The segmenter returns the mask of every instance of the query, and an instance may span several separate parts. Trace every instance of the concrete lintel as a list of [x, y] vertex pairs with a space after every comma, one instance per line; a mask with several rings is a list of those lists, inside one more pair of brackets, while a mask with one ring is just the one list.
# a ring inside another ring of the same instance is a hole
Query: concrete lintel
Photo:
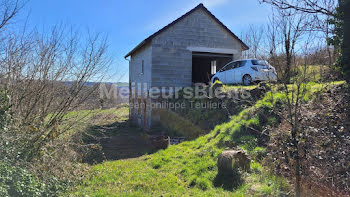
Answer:
[[204, 52], [211, 53], [232, 54], [237, 54], [238, 52], [238, 51], [234, 49], [220, 48], [216, 48], [200, 47], [193, 47], [189, 46], [188, 48], [187, 46], [187, 50], [189, 50], [193, 52]]

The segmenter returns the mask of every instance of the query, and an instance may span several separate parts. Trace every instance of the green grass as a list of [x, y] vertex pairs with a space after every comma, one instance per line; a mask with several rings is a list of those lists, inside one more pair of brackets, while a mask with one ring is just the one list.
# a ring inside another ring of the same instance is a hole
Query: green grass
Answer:
[[[268, 168], [259, 163], [266, 153], [265, 147], [261, 147], [261, 143], [262, 137], [255, 134], [251, 129], [260, 130], [263, 126], [270, 125], [276, 125], [279, 121], [272, 109], [279, 106], [286, 98], [282, 91], [269, 92], [253, 106], [242, 111], [237, 115], [232, 117], [230, 121], [215, 127], [209, 134], [199, 137], [192, 141], [187, 141], [177, 145], [172, 145], [165, 149], [150, 155], [145, 155], [139, 158], [105, 162], [91, 167], [91, 174], [85, 179], [83, 183], [72, 190], [72, 194], [78, 196], [192, 196], [275, 196], [284, 195], [290, 191], [290, 186], [284, 178], [271, 174]], [[217, 168], [216, 164], [218, 155], [227, 147], [238, 147], [246, 150], [253, 160], [251, 164], [251, 171], [238, 173], [232, 178], [224, 178], [217, 175]], [[312, 98], [315, 92], [322, 90], [327, 84], [320, 84], [310, 83], [306, 86], [310, 97], [304, 100], [308, 101]], [[345, 82], [335, 82], [329, 85], [338, 85]]]
[[[323, 73], [323, 75], [327, 73], [331, 72], [331, 70], [329, 66], [323, 65], [307, 65], [306, 69], [304, 66], [300, 65], [293, 70], [296, 72], [297, 76], [305, 75], [307, 79], [313, 82], [319, 82], [324, 79], [322, 75]], [[293, 82], [296, 77], [293, 77], [292, 80]]]
[[216, 81], [212, 86], [218, 85], [222, 85], [224, 91], [240, 90], [244, 89], [245, 90], [251, 90], [257, 87], [257, 85], [248, 85], [248, 86], [233, 84], [235, 85], [231, 84], [224, 84], [220, 81]]
[[257, 85], [250, 85], [246, 86], [240, 85], [224, 85], [224, 87], [223, 85], [224, 89], [229, 90], [238, 90], [242, 89], [247, 90], [251, 90], [257, 87]]
[[[321, 95], [319, 93], [329, 90], [331, 87], [336, 86], [342, 85], [346, 83], [345, 81], [334, 81], [330, 82], [320, 83], [310, 82], [306, 84], [301, 84], [300, 89], [300, 94], [304, 93], [303, 98], [302, 98], [304, 102], [308, 102], [309, 101], [316, 96], [317, 96]], [[277, 88], [275, 87], [273, 91], [273, 94], [270, 92], [266, 95], [275, 101], [272, 102], [281, 101], [286, 101], [286, 94], [285, 89], [282, 85], [278, 85], [281, 86]], [[297, 84], [288, 84], [287, 87], [289, 91], [288, 97], [292, 102], [292, 94], [296, 92], [297, 88]], [[295, 102], [296, 98], [297, 98], [295, 94], [293, 96], [293, 102]], [[305, 88], [305, 92], [301, 91]]]
[[125, 195], [130, 196], [171, 196], [192, 195], [221, 196], [225, 195], [242, 196], [246, 194], [273, 195], [278, 195], [288, 189], [288, 184], [282, 178], [269, 174], [266, 169], [256, 162], [251, 163], [254, 170], [248, 173], [243, 173], [231, 180], [223, 179], [217, 176], [217, 170], [216, 163], [218, 155], [225, 149], [227, 141], [232, 146], [232, 142], [244, 149], [253, 152], [257, 146], [257, 138], [248, 132], [244, 133], [247, 126], [259, 125], [259, 121], [255, 113], [260, 108], [273, 106], [273, 104], [268, 102], [266, 97], [265, 103], [259, 102], [254, 106], [243, 111], [227, 123], [219, 125], [208, 134], [200, 137], [195, 140], [184, 142], [178, 145], [173, 145], [164, 150], [159, 151], [151, 155], [147, 155], [134, 159], [111, 161], [106, 162], [92, 167], [90, 176], [72, 192], [78, 196], [86, 195], [93, 196], [121, 196]]
[[105, 109], [83, 110], [76, 111], [72, 111], [68, 113], [64, 116], [64, 120], [61, 128], [64, 129], [68, 128], [67, 132], [62, 137], [69, 137], [77, 131], [85, 129], [89, 126], [96, 125], [105, 125], [128, 120], [129, 109], [127, 105], [123, 104], [115, 108]]
[[[64, 119], [68, 120], [69, 119], [73, 119], [71, 118], [77, 119], [84, 123], [86, 123], [86, 121], [93, 121], [94, 116], [98, 117], [102, 114], [107, 115], [114, 115], [119, 118], [117, 119], [120, 120], [126, 120], [129, 112], [128, 111], [128, 105], [121, 105], [116, 108], [104, 109], [84, 110], [75, 111], [69, 112], [69, 113], [65, 115]], [[98, 120], [99, 123], [106, 124], [110, 123], [111, 120], [107, 118], [108, 119], [102, 120], [106, 122], [100, 122], [102, 121], [100, 120]]]

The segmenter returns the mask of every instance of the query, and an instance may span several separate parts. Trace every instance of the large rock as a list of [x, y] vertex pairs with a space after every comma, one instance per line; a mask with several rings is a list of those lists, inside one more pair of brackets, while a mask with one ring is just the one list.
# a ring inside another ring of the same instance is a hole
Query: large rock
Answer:
[[250, 170], [250, 160], [247, 155], [243, 150], [226, 150], [221, 153], [218, 158], [218, 164], [217, 162], [218, 168], [219, 175], [220, 174], [224, 174], [224, 175], [233, 173], [233, 168], [239, 168], [242, 170]]

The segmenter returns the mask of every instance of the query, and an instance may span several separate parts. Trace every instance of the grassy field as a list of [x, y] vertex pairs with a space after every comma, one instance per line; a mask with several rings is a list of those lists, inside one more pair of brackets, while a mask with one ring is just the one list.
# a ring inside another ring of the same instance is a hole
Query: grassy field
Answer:
[[[200, 137], [192, 141], [187, 141], [177, 145], [172, 145], [165, 149], [149, 155], [145, 155], [138, 158], [113, 161], [109, 161], [96, 165], [92, 166], [91, 173], [89, 177], [80, 185], [71, 191], [73, 195], [80, 196], [180, 196], [244, 196], [248, 195], [255, 196], [274, 196], [287, 195], [291, 191], [291, 187], [284, 178], [271, 174], [268, 168], [262, 165], [262, 164], [256, 155], [260, 152], [264, 153], [265, 149], [264, 145], [261, 141], [261, 136], [259, 136], [250, 129], [259, 130], [268, 125], [276, 125], [278, 121], [276, 116], [271, 109], [285, 100], [285, 95], [281, 92], [277, 91], [273, 93], [269, 92], [253, 106], [244, 110], [237, 115], [232, 117], [229, 122], [217, 126], [208, 134]], [[252, 159], [251, 168], [250, 172], [237, 172], [236, 176], [229, 179], [218, 176], [216, 163], [218, 155], [227, 147], [239, 147], [247, 151]], [[310, 83], [307, 87], [308, 92], [305, 96], [304, 101], [309, 101], [315, 92], [319, 91], [327, 86], [340, 84], [345, 82], [335, 82], [327, 84], [320, 84]]]
[[92, 126], [105, 125], [115, 123], [120, 123], [128, 120], [128, 116], [129, 112], [128, 105], [124, 104], [117, 106], [117, 108], [103, 109], [88, 110], [72, 111], [65, 115], [64, 120], [63, 128], [68, 130], [63, 137], [69, 137], [77, 131], [86, 129], [87, 127]]
[[[295, 71], [297, 76], [305, 75], [308, 80], [314, 82], [321, 82], [322, 80], [324, 81], [328, 75], [329, 74], [331, 73], [331, 70], [329, 66], [321, 65], [309, 65], [305, 68], [304, 66], [298, 66], [293, 70]], [[292, 77], [292, 81], [294, 81], [296, 77]]]

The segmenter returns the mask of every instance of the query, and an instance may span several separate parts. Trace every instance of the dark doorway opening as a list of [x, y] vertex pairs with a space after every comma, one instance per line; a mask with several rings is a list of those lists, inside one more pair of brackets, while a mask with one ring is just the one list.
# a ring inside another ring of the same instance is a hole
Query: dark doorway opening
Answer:
[[212, 76], [224, 66], [232, 60], [233, 55], [231, 54], [221, 54], [209, 53], [193, 52], [192, 57], [192, 82], [195, 83], [204, 83], [208, 84], [209, 83]]

